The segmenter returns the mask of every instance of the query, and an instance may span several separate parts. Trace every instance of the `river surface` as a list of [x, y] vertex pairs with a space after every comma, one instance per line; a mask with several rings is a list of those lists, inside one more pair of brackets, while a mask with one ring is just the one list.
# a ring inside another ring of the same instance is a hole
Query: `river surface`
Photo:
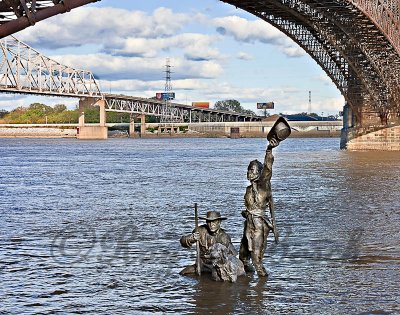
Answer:
[[222, 225], [232, 237], [234, 244], [238, 249], [243, 227], [243, 196], [247, 185], [246, 172], [248, 163], [255, 158], [262, 160], [266, 144], [266, 139], [110, 139], [106, 141], [80, 141], [73, 139], [0, 139], [0, 314], [167, 314], [400, 314], [400, 153], [376, 152], [372, 153], [339, 151], [339, 139], [288, 139], [275, 149], [272, 183], [281, 242], [276, 247], [270, 237], [264, 263], [269, 273], [269, 279], [259, 279], [256, 274], [250, 274], [234, 283], [214, 282], [206, 276], [202, 278], [180, 276], [178, 271], [195, 260], [195, 250], [183, 249], [178, 241], [181, 235], [190, 233], [194, 225], [192, 205], [197, 201], [201, 215], [210, 210], [218, 210], [229, 218]]

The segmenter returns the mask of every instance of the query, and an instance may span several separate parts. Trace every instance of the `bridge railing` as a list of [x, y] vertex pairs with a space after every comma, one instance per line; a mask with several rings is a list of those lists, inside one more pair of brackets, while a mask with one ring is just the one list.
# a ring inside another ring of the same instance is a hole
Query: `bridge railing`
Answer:
[[43, 94], [48, 95], [70, 96], [74, 97], [81, 96], [101, 96], [101, 92], [96, 82], [93, 74], [89, 71], [76, 69], [64, 65], [41, 54], [29, 46], [23, 43], [12, 36], [0, 40], [1, 53], [0, 56], [0, 91], [10, 92]]

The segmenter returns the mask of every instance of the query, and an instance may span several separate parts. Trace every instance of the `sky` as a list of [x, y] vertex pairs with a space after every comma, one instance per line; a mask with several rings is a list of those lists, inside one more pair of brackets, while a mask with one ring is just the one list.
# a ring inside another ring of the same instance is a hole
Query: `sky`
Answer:
[[[33, 26], [14, 34], [15, 37], [47, 56], [65, 65], [92, 71], [98, 80], [102, 92], [153, 98], [157, 92], [164, 92], [166, 59], [170, 58], [172, 87], [176, 95], [175, 102], [189, 105], [193, 102], [209, 102], [212, 107], [217, 100], [237, 99], [244, 108], [260, 113], [255, 106], [259, 102], [274, 102], [276, 109], [268, 111], [272, 114], [307, 112], [309, 108], [309, 91], [311, 91], [311, 111], [324, 116], [338, 114], [344, 104], [344, 99], [335, 85], [315, 61], [293, 41], [266, 22], [242, 10], [218, 0], [148, 0], [144, 1], [102, 0], [40, 22]], [[1, 94], [0, 99], [0, 109], [10, 109], [19, 106], [28, 106], [33, 102], [41, 102], [48, 105], [65, 104], [70, 108], [76, 107], [78, 99]]]

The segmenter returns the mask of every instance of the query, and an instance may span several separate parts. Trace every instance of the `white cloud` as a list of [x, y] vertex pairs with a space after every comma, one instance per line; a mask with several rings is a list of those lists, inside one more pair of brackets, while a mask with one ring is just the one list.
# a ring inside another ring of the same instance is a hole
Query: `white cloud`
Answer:
[[243, 52], [239, 52], [237, 55], [237, 59], [244, 60], [253, 60], [254, 58], [253, 56], [247, 53]]
[[157, 9], [150, 15], [141, 11], [132, 11], [109, 7], [104, 8], [88, 7], [81, 7], [63, 15], [59, 15], [53, 18], [40, 22], [34, 27], [28, 28], [18, 33], [18, 38], [34, 46], [40, 46], [53, 49], [63, 47], [80, 46], [88, 44], [104, 44], [110, 41], [114, 38], [138, 37], [151, 38], [161, 38], [167, 36], [172, 36], [182, 29], [183, 26], [193, 21], [194, 17], [188, 14], [175, 13], [170, 9], [161, 7]]
[[325, 72], [321, 72], [321, 74], [313, 80], [320, 82], [322, 82], [324, 85], [329, 86], [333, 84], [332, 80]]
[[[147, 58], [135, 57], [113, 56], [102, 54], [90, 54], [85, 56], [75, 55], [67, 55], [53, 56], [52, 58], [66, 65], [74, 65], [75, 68], [90, 69], [97, 76], [101, 79], [106, 79], [110, 80], [117, 79], [126, 79], [153, 80], [162, 78], [162, 72], [165, 67], [165, 58]], [[220, 64], [214, 61], [198, 61], [186, 60], [182, 58], [171, 58], [171, 65], [173, 66], [174, 76], [175, 79], [190, 78], [214, 78], [219, 76], [223, 70]]]
[[153, 57], [157, 56], [160, 50], [167, 51], [172, 48], [176, 49], [177, 48], [182, 49], [187, 59], [196, 60], [204, 60], [219, 59], [223, 58], [219, 51], [211, 46], [218, 40], [215, 36], [211, 36], [197, 33], [186, 33], [164, 38], [145, 38], [129, 37], [125, 39], [120, 38], [116, 38], [112, 40], [105, 45], [104, 52], [111, 54], [124, 55], [130, 55], [148, 57]]
[[229, 17], [215, 18], [214, 20], [214, 24], [220, 34], [227, 36], [232, 36], [236, 41], [250, 43], [260, 42], [277, 46], [281, 51], [289, 57], [295, 57], [304, 56], [305, 52], [294, 42], [291, 40], [284, 34], [263, 20], [250, 21], [244, 18], [236, 16], [227, 16]]
[[343, 110], [344, 102], [345, 104], [344, 97], [340, 96], [340, 97], [321, 99], [312, 102], [311, 111], [320, 114], [324, 113], [324, 116], [334, 113], [335, 114]]
[[287, 56], [292, 58], [301, 57], [305, 55], [305, 53], [304, 51], [301, 47], [296, 45], [297, 46], [287, 47], [280, 47], [281, 51]]
[[[99, 83], [104, 93], [109, 93], [122, 94], [135, 96], [150, 97], [154, 97], [156, 92], [162, 92], [164, 89], [165, 81], [163, 80], [148, 81], [134, 80], [124, 80], [110, 81], [100, 80]], [[191, 101], [195, 100], [196, 96], [195, 95], [200, 91], [208, 90], [216, 82], [213, 80], [191, 79], [183, 79], [181, 80], [173, 80], [172, 85], [173, 89], [176, 93], [178, 103], [185, 103], [188, 99]]]
[[[220, 35], [212, 35], [197, 33], [187, 33], [181, 32], [186, 25], [194, 22], [205, 23], [207, 17], [201, 14], [190, 14], [176, 13], [169, 9], [161, 7], [150, 13], [113, 8], [82, 7], [63, 15], [43, 21], [34, 27], [28, 28], [18, 34], [18, 38], [34, 47], [51, 48], [63, 48], [59, 55], [52, 57], [63, 64], [76, 68], [89, 70], [102, 79], [113, 80], [129, 79], [136, 80], [153, 80], [162, 79], [166, 56], [181, 56], [170, 59], [174, 74], [174, 79], [191, 78], [215, 78], [223, 72], [222, 62], [227, 59], [215, 46]], [[76, 55], [69, 53], [71, 46], [82, 46], [80, 54]]]

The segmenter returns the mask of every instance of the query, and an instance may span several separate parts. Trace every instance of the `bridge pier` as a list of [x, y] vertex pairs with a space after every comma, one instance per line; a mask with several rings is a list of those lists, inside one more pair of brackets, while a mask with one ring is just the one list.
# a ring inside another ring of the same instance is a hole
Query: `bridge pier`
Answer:
[[[97, 99], [91, 98], [84, 98], [79, 101], [79, 110], [80, 114], [79, 119], [79, 126], [77, 130], [77, 138], [80, 139], [91, 140], [104, 139], [108, 139], [108, 127], [106, 127], [106, 119], [105, 104], [105, 100], [101, 99], [93, 103]], [[89, 106], [99, 106], [100, 110], [100, 121], [98, 126], [89, 125], [91, 126], [85, 125], [84, 113], [84, 109]]]
[[[392, 126], [385, 126], [376, 122], [368, 124], [368, 121], [366, 126], [360, 126], [355, 124], [355, 116], [349, 105], [344, 105], [343, 118], [343, 128], [341, 132], [341, 141], [340, 145], [341, 149], [346, 149], [350, 151], [370, 151], [374, 150], [385, 151], [400, 151], [400, 127], [399, 125], [400, 121], [397, 117], [397, 124], [394, 118], [391, 122]], [[364, 120], [375, 120], [378, 119], [369, 113], [365, 113], [362, 118]]]
[[134, 138], [136, 137], [135, 126], [135, 116], [133, 115], [132, 114], [130, 118], [129, 133], [129, 137]]
[[381, 151], [400, 151], [400, 126], [392, 126], [368, 133], [360, 135], [355, 129], [348, 131], [348, 140], [346, 144], [346, 149], [352, 151], [374, 151], [372, 150]]
[[141, 119], [140, 132], [141, 136], [144, 136], [146, 132], [146, 128], [145, 119], [146, 115], [145, 114], [141, 114]]
[[340, 149], [347, 149], [347, 145], [350, 139], [349, 137], [353, 133], [349, 132], [354, 128], [355, 119], [354, 114], [349, 104], [346, 103], [344, 107], [343, 108], [343, 127], [341, 131], [341, 134]]
[[129, 135], [129, 136], [133, 138], [138, 137], [136, 136], [142, 137], [145, 135], [146, 129], [146, 125], [145, 120], [146, 116], [145, 114], [141, 114], [140, 117], [140, 132], [138, 133], [135, 132], [135, 118], [139, 117], [137, 116], [139, 115], [134, 115], [132, 114], [130, 118]]

